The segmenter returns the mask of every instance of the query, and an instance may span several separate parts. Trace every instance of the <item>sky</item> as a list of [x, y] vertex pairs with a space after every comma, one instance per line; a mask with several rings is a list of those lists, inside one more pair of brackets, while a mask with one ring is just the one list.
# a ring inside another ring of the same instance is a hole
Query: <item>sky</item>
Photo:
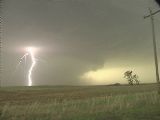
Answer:
[[[104, 85], [118, 83], [127, 83], [127, 80], [123, 76], [124, 72], [128, 70], [133, 70], [134, 73], [138, 75], [141, 83], [151, 83], [156, 82], [155, 75], [153, 51], [151, 25], [150, 18], [144, 20], [143, 17], [149, 13], [148, 9], [149, 7], [154, 11], [158, 10], [159, 6], [152, 0], [3, 0], [3, 4], [2, 15], [4, 20], [3, 25], [3, 79], [2, 84], [5, 86], [25, 86], [28, 84], [27, 73], [31, 64], [31, 58], [27, 58], [26, 66], [24, 62], [17, 67], [21, 57], [25, 54], [25, 47], [32, 46], [38, 49], [35, 54], [37, 63], [32, 73], [32, 77], [33, 85]], [[160, 29], [160, 14], [156, 14], [155, 18], [157, 49], [160, 50], [160, 35], [158, 34]]]

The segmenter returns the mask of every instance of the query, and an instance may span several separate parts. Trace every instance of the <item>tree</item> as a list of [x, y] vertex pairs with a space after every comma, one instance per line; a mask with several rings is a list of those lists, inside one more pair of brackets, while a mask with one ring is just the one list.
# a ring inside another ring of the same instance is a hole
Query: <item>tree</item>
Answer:
[[124, 74], [124, 78], [126, 78], [128, 82], [129, 85], [135, 85], [133, 84], [139, 85], [140, 81], [139, 83], [138, 77], [139, 78], [137, 74], [133, 74], [133, 71], [126, 71]]
[[126, 71], [124, 74], [124, 79], [125, 77], [128, 81], [129, 85], [133, 85], [132, 72], [133, 71]]
[[134, 74], [132, 77], [132, 78], [136, 85], [139, 85], [140, 83], [138, 79], [139, 78], [138, 75]]

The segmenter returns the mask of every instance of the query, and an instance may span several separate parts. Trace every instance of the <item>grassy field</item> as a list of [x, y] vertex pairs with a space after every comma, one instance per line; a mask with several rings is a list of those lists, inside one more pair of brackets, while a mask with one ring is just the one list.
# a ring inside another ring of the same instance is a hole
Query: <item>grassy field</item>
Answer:
[[156, 89], [156, 84], [145, 84], [147, 85], [131, 86], [80, 86], [54, 86], [32, 87], [8, 87], [0, 88], [0, 120], [160, 120], [160, 95], [157, 94]]

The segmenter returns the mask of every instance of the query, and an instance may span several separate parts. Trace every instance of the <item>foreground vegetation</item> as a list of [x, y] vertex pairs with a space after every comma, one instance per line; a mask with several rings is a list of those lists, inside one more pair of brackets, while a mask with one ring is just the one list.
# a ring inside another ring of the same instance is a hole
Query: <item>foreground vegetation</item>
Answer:
[[90, 86], [80, 87], [67, 86], [47, 87], [16, 87], [0, 88], [0, 120], [160, 120], [160, 97], [156, 91], [156, 85], [150, 84], [151, 85], [127, 86], [96, 86], [88, 87]]

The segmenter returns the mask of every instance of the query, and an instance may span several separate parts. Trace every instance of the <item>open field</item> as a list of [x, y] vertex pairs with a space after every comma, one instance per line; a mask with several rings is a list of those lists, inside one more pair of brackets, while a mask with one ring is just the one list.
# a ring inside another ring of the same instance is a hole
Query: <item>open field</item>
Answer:
[[55, 86], [33, 87], [8, 87], [0, 88], [0, 120], [160, 120], [160, 96], [156, 93], [156, 84], [145, 84], [147, 85], [131, 86], [85, 86], [81, 87], [71, 86]]

